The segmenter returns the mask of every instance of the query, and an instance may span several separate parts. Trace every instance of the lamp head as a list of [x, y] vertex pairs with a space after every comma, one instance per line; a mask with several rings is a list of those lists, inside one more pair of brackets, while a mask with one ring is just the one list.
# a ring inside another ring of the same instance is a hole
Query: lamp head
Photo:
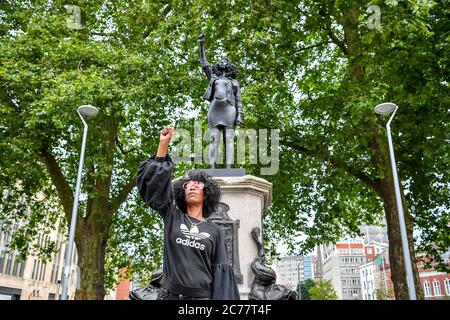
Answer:
[[382, 103], [378, 105], [374, 108], [375, 113], [383, 115], [389, 114], [393, 112], [394, 110], [398, 108], [398, 106], [393, 103], [387, 102], [386, 103]]
[[77, 109], [80, 114], [87, 116], [94, 116], [98, 114], [98, 109], [95, 107], [91, 105], [83, 105], [79, 107]]

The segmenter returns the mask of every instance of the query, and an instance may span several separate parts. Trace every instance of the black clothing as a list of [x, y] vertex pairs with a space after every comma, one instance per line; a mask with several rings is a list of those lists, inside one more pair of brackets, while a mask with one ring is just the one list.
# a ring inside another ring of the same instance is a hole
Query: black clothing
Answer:
[[137, 176], [137, 186], [143, 200], [152, 208], [158, 211], [164, 220], [164, 256], [162, 286], [172, 294], [198, 298], [225, 299], [239, 299], [239, 294], [232, 267], [228, 264], [227, 260], [224, 236], [221, 228], [214, 223], [210, 222], [199, 223], [197, 219], [189, 218], [196, 226], [192, 228], [187, 216], [174, 205], [171, 179], [173, 166], [172, 160], [167, 156], [165, 157], [153, 157], [140, 164]]
[[225, 76], [219, 76], [213, 73], [211, 65], [205, 59], [201, 59], [202, 68], [206, 75], [209, 81], [207, 89], [204, 94], [203, 99], [210, 101], [210, 107], [208, 113], [208, 128], [219, 128], [223, 126], [226, 128], [235, 128], [237, 116], [238, 114], [243, 115], [243, 108], [241, 98], [241, 93], [238, 80]]
[[210, 298], [199, 298], [181, 295], [182, 294], [175, 294], [167, 291], [166, 289], [162, 288], [161, 288], [158, 293], [156, 299], [157, 300], [210, 300]]

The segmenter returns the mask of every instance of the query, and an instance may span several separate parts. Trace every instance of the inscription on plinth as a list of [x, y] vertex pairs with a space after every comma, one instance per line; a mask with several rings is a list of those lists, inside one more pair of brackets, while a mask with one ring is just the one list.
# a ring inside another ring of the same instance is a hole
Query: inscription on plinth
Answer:
[[227, 252], [228, 262], [232, 267], [238, 283], [241, 284], [243, 283], [243, 277], [240, 270], [239, 253], [239, 243], [238, 234], [239, 224], [239, 220], [233, 220], [229, 217], [228, 212], [230, 208], [226, 203], [219, 202], [218, 208], [208, 219], [208, 221], [213, 222], [220, 226], [224, 232], [226, 247]]

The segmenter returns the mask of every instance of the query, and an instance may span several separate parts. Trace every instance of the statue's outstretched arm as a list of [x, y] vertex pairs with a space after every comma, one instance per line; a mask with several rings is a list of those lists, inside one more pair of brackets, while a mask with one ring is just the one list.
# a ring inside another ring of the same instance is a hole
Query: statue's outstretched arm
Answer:
[[206, 75], [208, 79], [209, 80], [210, 80], [212, 72], [212, 70], [211, 66], [206, 59], [205, 52], [204, 44], [205, 36], [206, 35], [202, 34], [199, 37], [199, 50], [200, 60], [202, 68]]

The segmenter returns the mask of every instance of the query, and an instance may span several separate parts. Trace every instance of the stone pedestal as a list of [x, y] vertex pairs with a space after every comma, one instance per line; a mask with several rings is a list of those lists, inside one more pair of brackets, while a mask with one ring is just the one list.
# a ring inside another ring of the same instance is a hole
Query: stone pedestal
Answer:
[[238, 259], [239, 264], [237, 269], [240, 270], [239, 288], [241, 299], [247, 300], [254, 277], [251, 267], [251, 263], [258, 254], [257, 246], [251, 236], [251, 232], [254, 227], [259, 227], [263, 232], [262, 221], [262, 212], [270, 205], [272, 197], [272, 184], [266, 180], [252, 175], [246, 175], [239, 177], [212, 177], [220, 185], [222, 192], [221, 202], [225, 204], [224, 208], [226, 208], [228, 217], [235, 221], [238, 227], [237, 234], [237, 243]]

